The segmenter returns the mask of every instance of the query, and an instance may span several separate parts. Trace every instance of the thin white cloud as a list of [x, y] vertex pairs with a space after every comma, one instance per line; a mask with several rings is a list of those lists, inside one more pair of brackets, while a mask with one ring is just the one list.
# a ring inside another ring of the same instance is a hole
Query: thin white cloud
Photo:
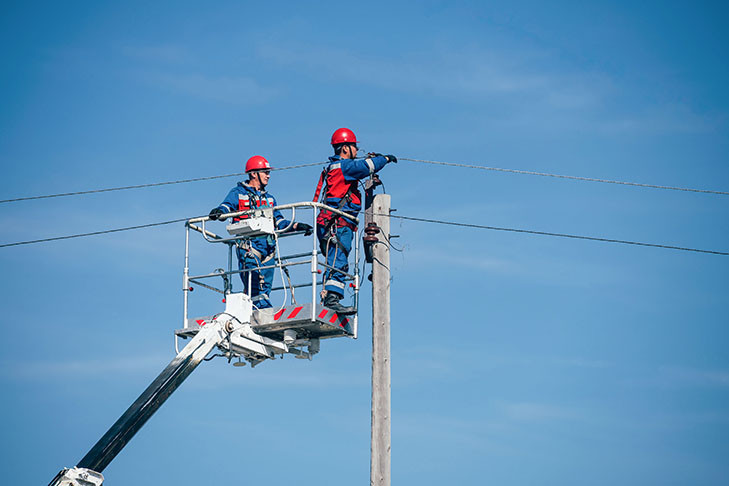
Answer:
[[197, 98], [239, 105], [261, 104], [271, 100], [277, 93], [276, 89], [260, 85], [255, 79], [245, 76], [214, 76], [197, 73], [139, 72], [137, 76], [148, 83], [172, 92]]
[[673, 132], [694, 133], [717, 130], [722, 128], [726, 121], [724, 117], [713, 115], [700, 115], [687, 106], [678, 104], [670, 104], [654, 108], [648, 112], [615, 117], [598, 122], [596, 126], [599, 131], [608, 135], [628, 133], [633, 134], [664, 132]]
[[115, 76], [124, 76], [175, 93], [202, 99], [237, 105], [249, 105], [266, 103], [278, 94], [277, 89], [260, 84], [254, 77], [241, 73], [212, 74], [202, 63], [197, 62], [192, 52], [179, 45], [130, 45], [118, 47], [112, 50], [64, 47], [49, 50], [50, 58], [47, 64], [47, 69], [57, 75], [72, 76], [85, 76], [89, 73], [97, 74], [100, 64], [112, 56], [122, 57], [125, 62], [121, 63], [117, 58], [115, 65], [127, 65], [114, 72]]
[[5, 362], [0, 367], [0, 373], [5, 379], [26, 380], [73, 380], [80, 377], [86, 378], [127, 374], [147, 373], [151, 371], [160, 370], [171, 360], [170, 355], [161, 353], [130, 356], [123, 356], [105, 359], [96, 358], [92, 359], [23, 361]]
[[259, 47], [258, 54], [265, 59], [276, 64], [305, 70], [313, 74], [328, 73], [332, 59], [347, 59], [351, 61], [341, 66], [337, 75], [347, 79], [396, 91], [423, 93], [473, 101], [473, 97], [512, 96], [522, 99], [526, 96], [532, 102], [537, 101], [560, 109], [574, 109], [594, 105], [602, 96], [604, 91], [610, 84], [603, 76], [593, 73], [583, 73], [531, 68], [531, 61], [534, 54], [477, 50], [443, 49], [410, 55], [407, 61], [390, 58], [370, 58], [345, 51], [313, 47], [280, 47], [269, 43]]
[[443, 44], [399, 57], [398, 53], [376, 58], [345, 50], [300, 44], [296, 46], [281, 46], [270, 42], [258, 46], [257, 54], [264, 60], [287, 70], [294, 69], [316, 79], [331, 79], [331, 59], [348, 59], [347, 63], [338, 65], [337, 78], [364, 85], [374, 86], [390, 91], [447, 98], [471, 105], [488, 103], [489, 115], [482, 124], [508, 129], [537, 125], [544, 131], [562, 130], [566, 127], [603, 133], [656, 133], [699, 132], [717, 129], [725, 124], [725, 119], [700, 114], [686, 104], [670, 104], [655, 100], [643, 100], [643, 111], [638, 113], [636, 104], [624, 99], [636, 88], [604, 72], [581, 68], [560, 58], [558, 54], [537, 48], [497, 48], [487, 49]]
[[[420, 447], [429, 448], [429, 444], [438, 444], [437, 448], [443, 451], [463, 450], [478, 451], [483, 454], [514, 454], [520, 452], [505, 438], [514, 432], [512, 428], [502, 420], [494, 418], [484, 419], [487, 414], [481, 414], [477, 417], [471, 418], [467, 415], [451, 416], [441, 414], [421, 413], [412, 411], [402, 414], [395, 410], [393, 416], [393, 427], [399, 437], [406, 441], [411, 440]], [[421, 466], [427, 469], [434, 464], [425, 464]]]
[[707, 370], [687, 367], [665, 366], [660, 369], [660, 372], [664, 374], [671, 384], [689, 386], [703, 386], [724, 388], [729, 386], [729, 370]]
[[311, 363], [295, 360], [298, 365], [296, 373], [280, 367], [273, 368], [271, 363], [265, 362], [260, 364], [264, 369], [257, 368], [253, 370], [247, 365], [243, 368], [233, 368], [227, 372], [225, 370], [208, 368], [208, 376], [203, 380], [195, 380], [189, 384], [190, 388], [209, 391], [214, 390], [219, 390], [243, 384], [247, 387], [262, 388], [329, 388], [333, 386], [338, 387], [364, 387], [369, 386], [370, 376], [353, 374], [349, 372], [323, 368], [321, 363]]
[[686, 390], [697, 391], [701, 389], [729, 389], [729, 370], [723, 369], [705, 369], [672, 365], [663, 365], [665, 366], [635, 369], [621, 381], [622, 385], [631, 388], [671, 390]]
[[126, 45], [121, 47], [120, 50], [123, 55], [129, 58], [144, 61], [148, 61], [156, 63], [164, 63], [177, 64], [192, 61], [193, 57], [190, 51], [178, 45], [170, 44], [160, 44], [156, 45]]
[[556, 365], [572, 368], [579, 368], [602, 369], [613, 367], [614, 363], [608, 362], [610, 361], [589, 359], [577, 357], [556, 357], [549, 360]]
[[398, 386], [411, 386], [420, 383], [439, 381], [470, 380], [472, 375], [478, 375], [488, 372], [510, 369], [553, 369], [555, 373], [562, 373], [566, 369], [577, 369], [591, 371], [615, 368], [615, 364], [609, 361], [592, 359], [580, 356], [560, 356], [500, 355], [489, 353], [485, 357], [483, 347], [477, 344], [460, 343], [458, 357], [454, 359], [452, 351], [441, 346], [422, 346], [412, 347], [400, 352], [397, 361], [396, 377]]
[[462, 254], [462, 248], [451, 248], [447, 245], [436, 246], [426, 245], [413, 245], [404, 256], [410, 269], [421, 268], [431, 268], [434, 260], [438, 255], [447, 254], [450, 268], [466, 269], [473, 275], [493, 275], [504, 276], [518, 280], [528, 280], [533, 283], [557, 285], [564, 287], [585, 287], [602, 286], [624, 281], [630, 270], [619, 266], [578, 260], [569, 256], [550, 258], [542, 257], [537, 264], [517, 253], [496, 237], [488, 247], [488, 253], [477, 250], [469, 254]]
[[245, 105], [265, 103], [277, 94], [277, 90], [260, 84], [253, 77], [233, 74], [215, 75], [208, 73], [200, 66], [191, 50], [175, 44], [158, 44], [156, 45], [124, 45], [119, 50], [122, 55], [139, 66], [132, 74], [147, 83], [175, 93], [192, 96], [197, 98], [239, 105]]
[[512, 402], [510, 403], [502, 403], [499, 407], [506, 418], [514, 421], [525, 422], [539, 422], [563, 420], [572, 420], [584, 417], [582, 414], [576, 410], [567, 407], [544, 403], [530, 402]]
[[[503, 259], [473, 256], [457, 256], [449, 255], [448, 264], [452, 266], [458, 266], [473, 269], [483, 270], [495, 273], [510, 273], [515, 270], [515, 266], [514, 262]], [[435, 256], [442, 252], [442, 249], [435, 247], [427, 247], [422, 246], [407, 252], [407, 261], [409, 265], [415, 265], [427, 267], [432, 267]]]

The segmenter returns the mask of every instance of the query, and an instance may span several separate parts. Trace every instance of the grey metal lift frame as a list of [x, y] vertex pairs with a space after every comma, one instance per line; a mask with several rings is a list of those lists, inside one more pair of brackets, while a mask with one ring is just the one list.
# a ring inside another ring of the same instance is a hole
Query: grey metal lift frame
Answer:
[[[290, 255], [286, 258], [310, 257], [312, 282], [301, 286], [312, 286], [312, 303], [287, 308], [283, 306], [275, 314], [268, 310], [249, 312], [249, 322], [217, 317], [196, 320], [187, 318], [190, 283], [231, 296], [229, 283], [221, 290], [198, 281], [202, 279], [224, 276], [228, 279], [242, 271], [232, 269], [232, 248], [238, 238], [222, 238], [204, 228], [207, 217], [192, 219], [186, 222], [185, 251], [185, 264], [183, 274], [183, 328], [175, 332], [175, 345], [177, 350], [177, 335], [192, 339], [174, 358], [80, 461], [75, 468], [61, 470], [48, 486], [80, 485], [97, 486], [103, 483], [102, 472], [132, 438], [213, 349], [218, 347], [225, 351], [229, 359], [234, 356], [244, 356], [253, 364], [273, 357], [275, 353], [290, 353], [298, 357], [309, 358], [319, 351], [319, 339], [340, 336], [357, 337], [357, 316], [353, 316], [353, 322], [317, 304], [317, 278], [319, 266], [332, 268], [316, 259], [319, 254], [316, 235], [316, 218], [313, 218], [313, 248], [310, 254]], [[228, 272], [189, 277], [189, 241], [191, 229], [200, 233], [208, 242], [229, 244]], [[276, 209], [291, 209], [295, 215], [296, 208], [325, 209], [359, 224], [357, 219], [334, 208], [314, 202], [280, 205]], [[359, 265], [355, 264], [355, 274], [345, 276], [353, 280], [355, 307], [357, 303], [360, 284], [358, 270]], [[286, 331], [296, 329], [304, 339], [287, 339]], [[255, 209], [223, 215], [229, 217], [254, 213]], [[359, 258], [359, 238], [355, 236], [355, 263]], [[308, 344], [308, 352], [300, 349], [304, 344]]]

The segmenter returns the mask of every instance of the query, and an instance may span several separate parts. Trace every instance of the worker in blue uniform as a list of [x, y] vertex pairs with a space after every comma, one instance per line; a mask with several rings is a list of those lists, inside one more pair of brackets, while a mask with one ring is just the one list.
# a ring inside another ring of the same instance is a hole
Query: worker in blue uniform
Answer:
[[[361, 208], [361, 194], [358, 188], [359, 181], [379, 171], [389, 162], [397, 163], [397, 158], [392, 155], [370, 154], [364, 158], [357, 158], [358, 144], [355, 134], [348, 128], [339, 128], [333, 133], [331, 141], [334, 151], [334, 156], [329, 157], [329, 163], [322, 172], [314, 198], [315, 203], [318, 199], [324, 182], [323, 203], [356, 217]], [[317, 219], [317, 235], [322, 253], [326, 256], [326, 263], [339, 271], [328, 269], [324, 274], [324, 288], [323, 305], [332, 309], [341, 314], [352, 314], [357, 311], [352, 307], [345, 307], [339, 302], [343, 298], [346, 278], [342, 272], [349, 272], [348, 257], [351, 250], [353, 236], [357, 229], [353, 222], [328, 210], [320, 210]]]
[[[240, 274], [245, 292], [251, 296], [254, 306], [260, 309], [271, 308], [270, 295], [274, 274], [274, 267], [258, 270], [257, 267], [272, 265], [276, 249], [275, 241], [273, 235], [268, 235], [240, 241], [236, 247], [236, 253], [240, 270], [251, 270]], [[228, 194], [221, 204], [210, 211], [209, 216], [211, 220], [225, 220], [220, 216], [223, 214], [265, 207], [276, 207], [276, 199], [265, 190], [270, 178], [271, 165], [264, 157], [257, 155], [248, 159], [245, 170], [249, 179], [245, 182], [239, 182]], [[273, 213], [276, 228], [280, 230], [289, 226], [290, 222], [284, 218], [279, 210], [274, 209]], [[312, 234], [313, 229], [311, 225], [295, 221], [291, 226], [291, 231], [303, 231], [307, 236]], [[234, 217], [234, 222], [250, 218], [249, 213]], [[248, 287], [250, 273], [251, 288]]]

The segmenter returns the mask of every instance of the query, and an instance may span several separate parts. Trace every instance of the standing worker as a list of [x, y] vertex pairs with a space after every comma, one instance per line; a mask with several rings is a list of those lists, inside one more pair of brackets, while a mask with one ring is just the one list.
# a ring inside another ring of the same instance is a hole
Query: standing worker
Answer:
[[[348, 128], [339, 128], [333, 134], [331, 140], [335, 155], [328, 158], [330, 163], [322, 172], [314, 198], [315, 203], [319, 198], [322, 185], [326, 181], [322, 202], [327, 205], [356, 217], [361, 208], [361, 196], [358, 186], [359, 181], [379, 171], [389, 162], [397, 163], [397, 158], [392, 155], [370, 154], [365, 158], [356, 158], [358, 149], [356, 135]], [[351, 249], [353, 234], [358, 229], [352, 221], [326, 210], [321, 210], [317, 218], [317, 235], [322, 253], [326, 256], [326, 264], [340, 271], [328, 269], [324, 274], [323, 305], [330, 308], [340, 314], [352, 314], [357, 311], [352, 307], [345, 307], [339, 301], [343, 298], [345, 285], [345, 276], [342, 272], [348, 272], [348, 256]]]
[[[235, 247], [240, 270], [253, 269], [248, 272], [240, 273], [245, 292], [249, 293], [248, 285], [250, 272], [251, 289], [250, 294], [254, 306], [260, 309], [272, 307], [269, 296], [273, 281], [274, 267], [258, 270], [253, 268], [264, 266], [269, 266], [275, 255], [276, 247], [274, 236], [268, 235], [242, 241]], [[269, 162], [262, 156], [256, 155], [248, 159], [245, 169], [249, 179], [245, 182], [239, 182], [228, 194], [221, 204], [210, 211], [209, 216], [210, 220], [219, 220], [223, 221], [222, 214], [264, 207], [276, 207], [276, 199], [265, 190], [270, 178], [271, 168]], [[279, 210], [274, 209], [273, 214], [276, 228], [281, 229], [288, 227], [290, 222], [284, 218]], [[307, 236], [312, 234], [312, 226], [305, 223], [295, 222], [290, 230], [297, 231], [303, 231]], [[251, 214], [245, 214], [234, 217], [234, 222], [250, 218]]]

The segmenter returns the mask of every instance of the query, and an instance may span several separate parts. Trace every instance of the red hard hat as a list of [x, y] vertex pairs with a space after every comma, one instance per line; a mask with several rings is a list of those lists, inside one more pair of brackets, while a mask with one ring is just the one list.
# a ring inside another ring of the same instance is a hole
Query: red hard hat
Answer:
[[248, 159], [245, 168], [245, 172], [248, 173], [252, 171], [258, 170], [271, 169], [269, 162], [264, 157], [259, 155], [255, 155]]
[[349, 143], [354, 144], [358, 143], [356, 139], [354, 132], [347, 128], [338, 128], [333, 134], [331, 140], [331, 144], [334, 145], [344, 143]]

